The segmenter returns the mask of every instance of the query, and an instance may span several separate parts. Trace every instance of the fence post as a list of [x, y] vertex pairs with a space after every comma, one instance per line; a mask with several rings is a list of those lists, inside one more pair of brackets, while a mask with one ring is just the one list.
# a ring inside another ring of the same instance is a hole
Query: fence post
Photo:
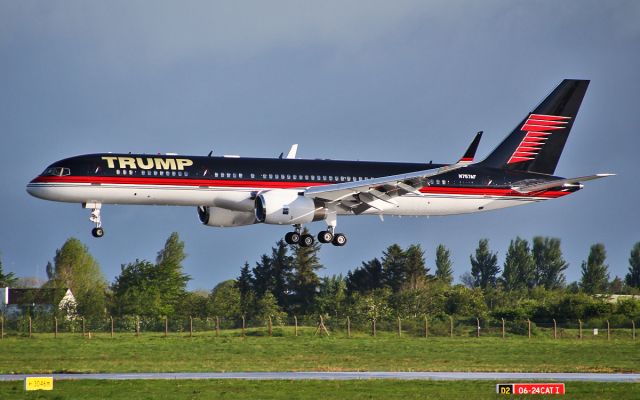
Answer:
[[165, 316], [164, 319], [164, 336], [165, 338], [168, 337], [168, 316]]
[[295, 330], [294, 330], [296, 338], [298, 335], [298, 323], [297, 316], [294, 316], [294, 320]]
[[218, 316], [216, 316], [216, 337], [219, 337], [220, 331], [220, 321]]
[[376, 337], [376, 321], [374, 317], [372, 320], [372, 336]]
[[635, 323], [632, 319], [631, 323], [632, 321], [632, 337], [634, 341], [636, 338], [636, 332]]
[[450, 320], [450, 337], [453, 338], [453, 320], [452, 316], [449, 316]]
[[114, 336], [114, 321], [112, 316], [110, 316], [111, 330], [111, 338], [115, 337]]
[[58, 321], [57, 317], [54, 317], [54, 338], [57, 338], [58, 330]]
[[531, 336], [531, 323], [530, 319], [527, 319], [528, 325], [528, 337], [530, 340]]
[[579, 318], [578, 322], [579, 320], [579, 339], [583, 339], [583, 337], [582, 322]]
[[428, 338], [428, 319], [426, 315], [424, 318], [425, 337], [426, 338]]
[[347, 334], [350, 339], [351, 336], [351, 327], [350, 318], [351, 317], [347, 316]]
[[193, 335], [193, 317], [191, 316], [189, 317], [190, 325], [190, 337], [194, 336]]
[[2, 340], [4, 336], [4, 317], [2, 316], [0, 316], [0, 340]]
[[554, 339], [557, 339], [557, 326], [555, 318], [553, 319], [554, 331]]
[[138, 337], [140, 333], [140, 320], [139, 316], [136, 316], [136, 337]]
[[502, 337], [504, 340], [505, 336], [505, 320], [506, 319], [502, 318]]
[[29, 323], [29, 338], [33, 337], [32, 336], [32, 317], [30, 316], [28, 317]]
[[479, 339], [480, 335], [480, 323], [479, 318], [476, 318], [477, 322], [477, 336]]
[[86, 335], [86, 331], [85, 318], [83, 317], [81, 317], [82, 327], [82, 334], [84, 338]]
[[398, 323], [398, 337], [401, 337], [401, 318], [399, 317], [397, 317]]
[[610, 340], [610, 324], [608, 319], [607, 322], [607, 340]]
[[245, 332], [246, 326], [245, 324], [246, 320], [245, 322], [245, 317], [246, 316], [242, 315], [242, 335], [243, 339], [245, 336]]
[[268, 316], [268, 334], [270, 338], [272, 335], [272, 320], [271, 316]]

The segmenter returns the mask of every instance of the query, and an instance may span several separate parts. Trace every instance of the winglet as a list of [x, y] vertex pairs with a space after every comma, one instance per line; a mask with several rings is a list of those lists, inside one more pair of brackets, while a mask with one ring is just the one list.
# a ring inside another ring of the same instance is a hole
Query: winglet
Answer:
[[293, 144], [286, 157], [288, 159], [295, 159], [298, 147], [298, 144]]
[[458, 164], [469, 164], [473, 162], [475, 155], [477, 149], [483, 133], [483, 131], [479, 131], [476, 135], [466, 151], [462, 157], [458, 162]]

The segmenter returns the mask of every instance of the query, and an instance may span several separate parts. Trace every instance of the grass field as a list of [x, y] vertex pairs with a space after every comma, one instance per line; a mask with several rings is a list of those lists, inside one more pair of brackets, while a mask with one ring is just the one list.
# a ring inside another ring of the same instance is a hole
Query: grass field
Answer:
[[[54, 384], [54, 390], [50, 392], [25, 392], [22, 382], [0, 382], [0, 396], [3, 400], [22, 399], [173, 399], [246, 399], [250, 398], [269, 399], [296, 399], [300, 398], [319, 399], [409, 399], [419, 398], [440, 399], [501, 399], [513, 397], [495, 394], [496, 382], [484, 381], [407, 381], [385, 380], [329, 381], [249, 381], [227, 380], [205, 380], [181, 381], [159, 380], [157, 381], [59, 381]], [[617, 400], [636, 399], [640, 397], [640, 385], [631, 383], [611, 383], [565, 382], [566, 395], [562, 399], [613, 399]], [[541, 398], [537, 396], [518, 396], [517, 399], [530, 398]]]
[[607, 341], [597, 340], [560, 340], [520, 337], [502, 338], [398, 338], [392, 335], [373, 337], [363, 335], [355, 338], [302, 336], [270, 337], [217, 337], [212, 333], [200, 333], [191, 338], [183, 334], [174, 334], [166, 338], [159, 334], [146, 333], [139, 337], [128, 334], [121, 334], [112, 339], [105, 333], [86, 340], [80, 335], [62, 334], [57, 339], [43, 334], [30, 338], [5, 338], [0, 341], [0, 373], [109, 372], [194, 372], [255, 371], [489, 371], [512, 372], [640, 372], [640, 342], [628, 339]]

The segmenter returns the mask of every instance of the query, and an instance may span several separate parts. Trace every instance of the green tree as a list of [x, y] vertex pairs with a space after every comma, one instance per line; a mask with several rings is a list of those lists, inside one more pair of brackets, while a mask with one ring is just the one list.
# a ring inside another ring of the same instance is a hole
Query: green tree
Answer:
[[630, 265], [628, 274], [625, 277], [625, 281], [628, 286], [636, 288], [640, 288], [640, 242], [636, 242], [631, 251], [629, 262]]
[[318, 294], [316, 298], [316, 302], [319, 312], [337, 317], [343, 314], [344, 303], [346, 299], [346, 279], [341, 275], [332, 275], [334, 276], [322, 278]]
[[411, 289], [415, 289], [424, 285], [428, 277], [429, 269], [426, 265], [424, 256], [424, 252], [419, 244], [411, 244], [405, 252], [405, 269], [406, 279], [405, 286]]
[[121, 271], [111, 286], [113, 302], [112, 300], [113, 308], [112, 313], [118, 316], [129, 315], [135, 315], [151, 317], [158, 317], [169, 314], [169, 310], [163, 306], [161, 290], [156, 283], [156, 279], [157, 267], [152, 263], [145, 260], [137, 260], [134, 262], [121, 266]]
[[186, 286], [191, 277], [183, 273], [182, 263], [186, 257], [184, 250], [184, 244], [179, 238], [178, 234], [174, 232], [168, 238], [162, 250], [159, 251], [155, 264], [145, 260], [137, 260], [133, 263], [122, 265], [120, 274], [115, 280], [111, 288], [113, 293], [114, 313], [118, 315], [142, 315], [158, 318], [163, 316], [172, 317], [176, 315], [186, 315], [189, 311], [180, 309], [185, 303], [187, 295]]
[[501, 282], [503, 283], [505, 290], [509, 291], [526, 288], [531, 288], [535, 286], [535, 265], [534, 260], [529, 248], [528, 242], [524, 239], [519, 237], [511, 241], [505, 258], [505, 262]]
[[227, 280], [216, 285], [209, 296], [210, 315], [219, 317], [228, 321], [237, 321], [241, 316], [240, 292], [238, 288], [235, 280]]
[[167, 310], [167, 315], [171, 316], [176, 313], [176, 309], [186, 294], [186, 285], [191, 278], [183, 272], [183, 268], [182, 263], [186, 257], [184, 250], [184, 242], [180, 240], [177, 232], [173, 232], [166, 241], [163, 249], [159, 251], [156, 259], [157, 269], [155, 276], [155, 282], [162, 294], [162, 300]]
[[394, 244], [390, 246], [383, 252], [382, 263], [386, 283], [395, 293], [401, 290], [407, 281], [406, 260], [406, 254], [398, 244]]
[[245, 262], [244, 266], [241, 269], [240, 275], [237, 279], [237, 286], [240, 293], [240, 306], [242, 314], [248, 315], [255, 299], [254, 285], [253, 278], [248, 262]]
[[293, 279], [293, 258], [289, 255], [288, 246], [284, 240], [280, 240], [276, 243], [276, 247], [272, 248], [272, 253], [270, 260], [271, 275], [273, 279], [273, 288], [272, 292], [277, 300], [280, 307], [285, 310], [289, 308], [290, 296], [290, 291]]
[[589, 255], [587, 261], [583, 261], [581, 267], [582, 271], [582, 275], [580, 283], [580, 287], [587, 293], [593, 294], [598, 293], [604, 293], [607, 289], [609, 276], [608, 271], [608, 265], [604, 264], [606, 257], [606, 251], [603, 244], [598, 243], [591, 246]]
[[[295, 311], [304, 314], [310, 312], [313, 308], [315, 298], [320, 281], [316, 271], [324, 267], [319, 262], [318, 254], [320, 247], [319, 243], [315, 243], [310, 247], [296, 246], [293, 249], [293, 264], [295, 268], [292, 285], [292, 289], [295, 307]], [[308, 234], [308, 230], [304, 228], [302, 235]]]
[[273, 325], [283, 325], [287, 314], [280, 308], [274, 295], [270, 292], [267, 292], [256, 301], [256, 305], [252, 319], [259, 324], [264, 324], [271, 316]]
[[70, 288], [76, 299], [78, 315], [88, 318], [103, 318], [106, 305], [106, 297], [105, 292], [107, 285], [98, 263], [89, 252], [87, 247], [77, 239], [70, 238], [57, 250], [54, 259], [54, 265], [53, 278], [46, 283], [45, 287], [62, 288]]
[[3, 269], [2, 260], [0, 256], [0, 287], [11, 287], [16, 283], [18, 279], [13, 272], [11, 272], [4, 274]]
[[448, 285], [451, 285], [453, 281], [453, 274], [452, 263], [450, 259], [450, 252], [443, 244], [439, 244], [436, 250], [436, 267], [435, 276], [439, 281]]
[[275, 289], [275, 279], [273, 275], [273, 270], [271, 266], [272, 262], [271, 258], [267, 254], [263, 254], [260, 260], [252, 270], [254, 278], [254, 289], [258, 297], [262, 297], [267, 292], [273, 293]]
[[532, 251], [535, 262], [535, 272], [537, 285], [543, 286], [548, 289], [556, 289], [565, 286], [565, 277], [563, 272], [568, 268], [568, 264], [563, 258], [560, 239], [537, 236], [533, 238], [533, 247]]
[[500, 268], [497, 263], [497, 253], [491, 253], [488, 244], [488, 239], [481, 239], [475, 253], [475, 258], [472, 254], [470, 257], [471, 267], [471, 275], [473, 279], [473, 286], [484, 289], [490, 286], [495, 288], [497, 279], [497, 274], [500, 273]]
[[362, 262], [362, 266], [348, 272], [346, 280], [347, 290], [349, 294], [356, 292], [363, 294], [369, 293], [374, 290], [383, 288], [384, 284], [384, 273], [382, 263], [377, 257], [367, 262]]

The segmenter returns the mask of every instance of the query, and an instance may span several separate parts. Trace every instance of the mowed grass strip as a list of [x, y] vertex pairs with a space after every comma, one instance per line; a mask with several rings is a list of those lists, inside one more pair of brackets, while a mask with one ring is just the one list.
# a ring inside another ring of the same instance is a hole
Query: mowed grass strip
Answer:
[[640, 372], [640, 341], [626, 340], [597, 341], [591, 340], [559, 340], [535, 338], [434, 338], [398, 337], [390, 335], [378, 337], [362, 336], [351, 338], [333, 336], [329, 337], [304, 336], [264, 337], [217, 337], [212, 333], [200, 333], [191, 338], [183, 334], [174, 334], [166, 338], [159, 334], [146, 333], [138, 337], [128, 334], [120, 334], [112, 339], [107, 335], [98, 335], [88, 339], [79, 335], [63, 334], [56, 339], [42, 335], [31, 338], [5, 338], [0, 341], [0, 373], [125, 372], [324, 371], [475, 371], [518, 372]]
[[[410, 381], [386, 380], [320, 381], [254, 381], [232, 380], [152, 380], [130, 381], [58, 381], [54, 383], [54, 390], [49, 392], [25, 392], [22, 382], [0, 382], [0, 397], [4, 400], [21, 399], [158, 399], [162, 400], [179, 399], [246, 399], [250, 398], [269, 399], [408, 399], [418, 398], [441, 399], [503, 399], [508, 396], [496, 394], [496, 384], [505, 382], [477, 381]], [[565, 387], [567, 395], [560, 396], [564, 399], [613, 399], [617, 400], [636, 399], [640, 396], [640, 384], [630, 383], [566, 382]], [[517, 396], [518, 399], [541, 398], [537, 396]]]

